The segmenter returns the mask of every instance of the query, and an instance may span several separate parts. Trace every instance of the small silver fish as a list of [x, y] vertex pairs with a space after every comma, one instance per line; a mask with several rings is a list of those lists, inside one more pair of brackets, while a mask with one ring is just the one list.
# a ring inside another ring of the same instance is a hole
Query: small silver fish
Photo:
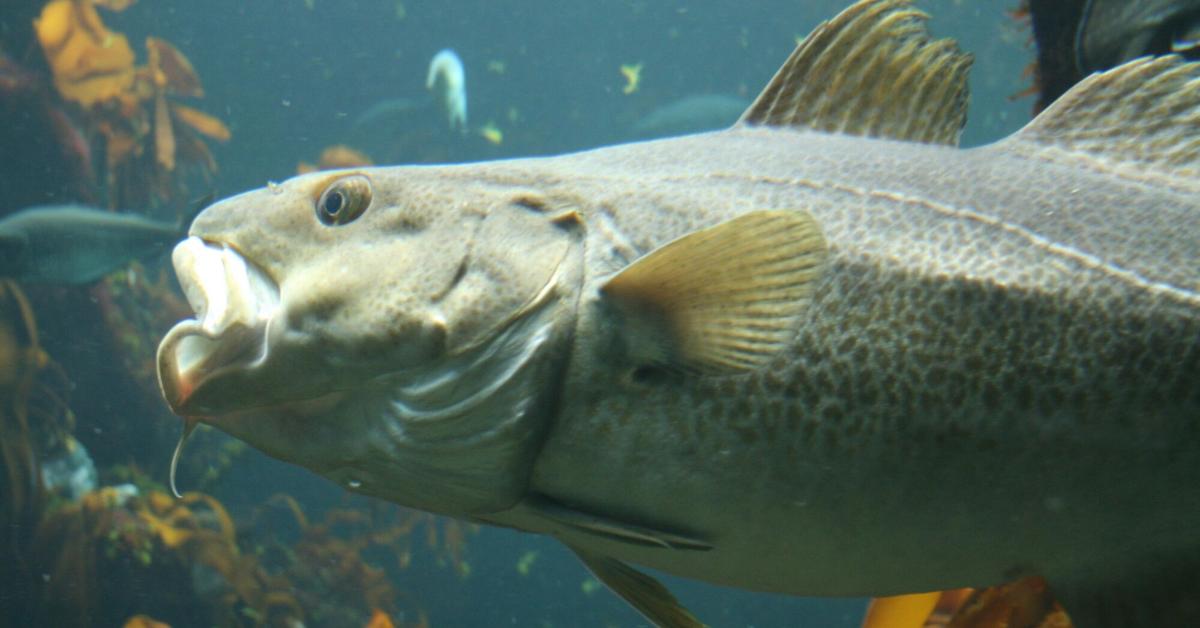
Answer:
[[802, 595], [885, 595], [1000, 583], [1032, 574], [1044, 575], [1079, 627], [1164, 624], [1171, 593], [1200, 574], [1200, 142], [1200, 67], [1171, 57], [1138, 60], [1083, 81], [1022, 130], [992, 145], [962, 151], [955, 146], [966, 116], [968, 57], [951, 41], [930, 39], [922, 15], [903, 0], [862, 0], [812, 32], [732, 129], [554, 157], [447, 166], [366, 168], [309, 174], [220, 202], [202, 213], [173, 255], [178, 276], [197, 315], [173, 328], [160, 344], [158, 369], [164, 397], [175, 413], [202, 421], [353, 490], [426, 510], [552, 536], [570, 546], [602, 581], [660, 626], [700, 624], [637, 564], [724, 585]]
[[453, 49], [442, 49], [432, 59], [428, 69], [426, 87], [437, 95], [447, 115], [450, 129], [465, 133], [467, 129], [467, 100], [465, 71], [461, 60]]

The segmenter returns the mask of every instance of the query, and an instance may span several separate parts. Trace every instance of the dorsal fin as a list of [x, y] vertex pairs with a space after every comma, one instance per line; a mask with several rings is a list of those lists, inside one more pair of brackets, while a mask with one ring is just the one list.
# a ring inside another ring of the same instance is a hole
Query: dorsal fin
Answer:
[[972, 61], [971, 55], [961, 52], [952, 39], [930, 40], [924, 24], [927, 15], [912, 8], [908, 0], [861, 0], [828, 22], [822, 23], [798, 46], [738, 123], [749, 125], [788, 126], [823, 131], [929, 143], [956, 144], [966, 118], [968, 94], [966, 80]]
[[1194, 181], [1200, 178], [1200, 62], [1185, 62], [1179, 56], [1139, 58], [1105, 72], [1091, 75], [1073, 87], [1020, 131], [1000, 144], [1010, 148], [1033, 148], [1043, 155], [1051, 155], [1043, 149], [1053, 148], [1109, 163], [1156, 170], [1181, 179]]

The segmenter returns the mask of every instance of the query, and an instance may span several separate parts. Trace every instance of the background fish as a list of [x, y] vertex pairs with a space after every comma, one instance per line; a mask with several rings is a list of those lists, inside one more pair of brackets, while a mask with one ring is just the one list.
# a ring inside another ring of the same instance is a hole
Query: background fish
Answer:
[[133, 214], [111, 212], [78, 205], [32, 207], [12, 214], [0, 220], [0, 275], [31, 283], [85, 284], [94, 281], [136, 259], [142, 259], [165, 253], [175, 244], [186, 231], [186, 226], [163, 223]]
[[699, 94], [682, 98], [654, 110], [636, 123], [633, 130], [638, 137], [649, 138], [678, 135], [727, 127], [733, 123], [749, 105], [749, 101], [735, 96], [723, 94]]
[[1191, 59], [1200, 58], [1200, 0], [1028, 0], [1027, 4], [1031, 17], [1038, 50], [1039, 108], [1043, 108], [1089, 73], [1105, 70], [1143, 55], [1183, 54]]
[[352, 130], [357, 131], [376, 131], [378, 126], [393, 123], [396, 119], [405, 117], [432, 105], [434, 100], [427, 96], [423, 98], [397, 98], [381, 101], [371, 106], [355, 117], [351, 124]]

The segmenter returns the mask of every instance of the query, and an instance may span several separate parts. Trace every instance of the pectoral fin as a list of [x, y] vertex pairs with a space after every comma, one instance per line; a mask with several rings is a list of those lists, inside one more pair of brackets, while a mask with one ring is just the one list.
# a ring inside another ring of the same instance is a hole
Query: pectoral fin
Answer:
[[628, 353], [635, 361], [713, 374], [734, 373], [760, 367], [787, 345], [796, 320], [803, 310], [826, 254], [825, 242], [813, 217], [801, 211], [755, 211], [712, 227], [687, 234], [639, 258], [603, 285], [600, 293], [619, 315]]
[[661, 628], [702, 628], [704, 625], [684, 607], [677, 600], [663, 585], [653, 578], [613, 558], [596, 554], [568, 545], [593, 574], [610, 589], [639, 611], [648, 621]]

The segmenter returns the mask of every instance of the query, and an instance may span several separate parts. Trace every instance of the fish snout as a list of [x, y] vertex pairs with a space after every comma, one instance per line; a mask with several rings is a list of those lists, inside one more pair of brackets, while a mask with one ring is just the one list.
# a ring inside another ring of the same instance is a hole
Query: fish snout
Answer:
[[217, 410], [201, 393], [206, 384], [233, 370], [247, 368], [266, 356], [267, 325], [280, 307], [279, 288], [265, 273], [228, 246], [209, 242], [193, 236], [175, 246], [172, 260], [180, 284], [196, 316], [178, 323], [169, 331], [160, 344], [157, 357], [160, 386], [165, 399], [174, 413], [190, 415], [204, 415]]

